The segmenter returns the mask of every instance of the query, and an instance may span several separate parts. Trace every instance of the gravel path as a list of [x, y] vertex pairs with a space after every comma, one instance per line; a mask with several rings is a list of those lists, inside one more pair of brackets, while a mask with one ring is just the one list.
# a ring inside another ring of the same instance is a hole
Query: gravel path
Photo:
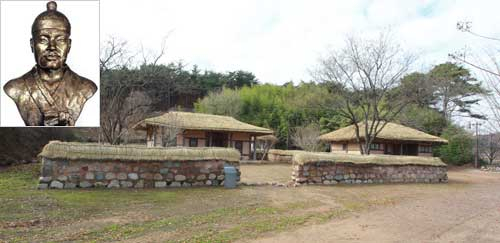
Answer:
[[467, 183], [468, 185], [458, 190], [445, 191], [408, 199], [389, 207], [383, 207], [368, 212], [360, 213], [341, 220], [333, 220], [325, 224], [307, 226], [292, 232], [285, 232], [252, 241], [255, 242], [500, 242], [500, 173], [489, 173], [470, 169], [449, 172], [450, 181], [458, 183]]

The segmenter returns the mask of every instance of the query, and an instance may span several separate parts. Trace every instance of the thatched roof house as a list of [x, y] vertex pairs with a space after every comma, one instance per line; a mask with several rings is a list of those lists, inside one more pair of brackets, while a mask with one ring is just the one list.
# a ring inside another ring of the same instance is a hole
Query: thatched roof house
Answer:
[[[432, 156], [432, 145], [439, 144], [448, 143], [448, 141], [442, 138], [428, 134], [418, 130], [395, 123], [389, 122], [384, 127], [377, 136], [371, 148], [371, 153], [376, 154], [409, 155], [428, 156]], [[338, 153], [360, 153], [359, 149], [359, 145], [356, 141], [355, 126], [351, 125], [320, 136], [320, 140], [331, 144], [331, 151]], [[364, 123], [359, 123], [361, 140], [364, 141], [365, 136]]]
[[256, 126], [239, 121], [232, 117], [199, 113], [181, 112], [169, 112], [159, 116], [145, 119], [134, 126], [134, 129], [141, 130], [145, 130], [147, 134], [146, 138], [148, 146], [169, 146], [204, 147], [233, 147], [239, 150], [243, 158], [249, 158], [255, 154], [255, 146], [256, 136], [267, 135], [273, 134], [272, 130]]

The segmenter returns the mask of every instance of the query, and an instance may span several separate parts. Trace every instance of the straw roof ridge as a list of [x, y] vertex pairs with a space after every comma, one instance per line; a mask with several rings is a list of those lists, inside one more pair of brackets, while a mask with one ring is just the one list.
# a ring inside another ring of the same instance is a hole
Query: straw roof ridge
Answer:
[[[432, 135], [428, 134], [419, 130], [391, 122], [388, 122], [383, 129], [379, 133], [376, 138], [381, 139], [391, 140], [408, 141], [421, 142], [444, 143], [448, 143], [448, 140]], [[351, 125], [320, 136], [319, 139], [323, 141], [352, 141], [356, 139], [355, 130], [355, 126]], [[365, 136], [364, 127], [364, 122], [361, 122], [357, 124], [360, 126], [360, 136], [363, 140]]]
[[171, 127], [175, 127], [184, 129], [199, 130], [224, 131], [247, 132], [264, 135], [273, 133], [272, 130], [242, 122], [232, 117], [228, 116], [215, 115], [202, 113], [182, 112], [174, 111], [165, 113], [162, 115], [145, 119], [134, 126], [134, 129], [144, 129], [146, 125], [153, 125]]
[[441, 161], [441, 159], [437, 157], [430, 157], [408, 156], [384, 155], [369, 155], [347, 154], [325, 153], [301, 152], [303, 153], [297, 153], [293, 156], [292, 161], [295, 164], [305, 165], [306, 164], [321, 162], [332, 163], [348, 163], [357, 164], [390, 165], [413, 165], [436, 166], [446, 167], [447, 165]]
[[108, 145], [93, 143], [63, 142], [58, 141], [51, 141], [46, 145], [38, 156], [53, 159], [68, 159], [75, 160], [79, 159], [90, 160], [109, 160], [132, 161], [164, 161], [168, 160], [181, 161], [208, 160], [223, 160], [233, 162], [238, 162], [240, 158], [240, 153], [236, 149], [230, 148], [204, 147], [199, 148], [185, 147], [174, 147], [170, 148], [156, 147], [149, 147], [137, 145]]

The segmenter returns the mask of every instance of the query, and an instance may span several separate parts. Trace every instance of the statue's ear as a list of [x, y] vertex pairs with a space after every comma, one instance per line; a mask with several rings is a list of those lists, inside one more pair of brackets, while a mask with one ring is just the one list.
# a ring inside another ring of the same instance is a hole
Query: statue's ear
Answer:
[[72, 40], [70, 39], [68, 39], [68, 53], [70, 51], [71, 47]]
[[30, 45], [32, 53], [34, 53], [34, 42], [32, 37], [30, 40]]

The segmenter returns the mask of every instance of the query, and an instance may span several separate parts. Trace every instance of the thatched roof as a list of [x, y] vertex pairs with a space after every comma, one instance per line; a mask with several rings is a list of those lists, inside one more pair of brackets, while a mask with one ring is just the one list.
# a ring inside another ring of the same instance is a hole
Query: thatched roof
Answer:
[[246, 132], [256, 134], [271, 134], [274, 132], [269, 129], [256, 126], [236, 120], [234, 117], [215, 115], [201, 113], [181, 112], [167, 112], [168, 113], [155, 117], [145, 119], [134, 126], [134, 129], [145, 129], [147, 125], [173, 127], [182, 129], [197, 130], [219, 131], [240, 132]]
[[[377, 139], [418, 142], [447, 143], [449, 142], [445, 139], [431, 135], [421, 131], [395, 123], [389, 122], [385, 126], [377, 136]], [[329, 142], [352, 141], [356, 139], [355, 130], [355, 126], [351, 125], [326, 134], [319, 136], [320, 140]], [[359, 123], [360, 133], [360, 138], [364, 139], [365, 135], [364, 128], [364, 123]]]
[[292, 160], [294, 164], [299, 164], [304, 165], [304, 164], [320, 162], [341, 163], [365, 164], [386, 165], [415, 165], [438, 166], [446, 166], [446, 164], [442, 162], [440, 158], [436, 157], [408, 156], [382, 155], [367, 155], [349, 154], [323, 153], [303, 152], [299, 152], [294, 154]]
[[109, 160], [132, 161], [159, 161], [178, 160], [182, 161], [205, 160], [212, 160], [212, 159], [236, 162], [240, 160], [240, 154], [236, 149], [230, 148], [202, 147], [203, 148], [173, 147], [169, 148], [149, 147], [138, 145], [106, 145], [94, 143], [81, 143], [69, 142], [51, 141], [46, 145], [38, 156], [51, 159], [90, 160]]

